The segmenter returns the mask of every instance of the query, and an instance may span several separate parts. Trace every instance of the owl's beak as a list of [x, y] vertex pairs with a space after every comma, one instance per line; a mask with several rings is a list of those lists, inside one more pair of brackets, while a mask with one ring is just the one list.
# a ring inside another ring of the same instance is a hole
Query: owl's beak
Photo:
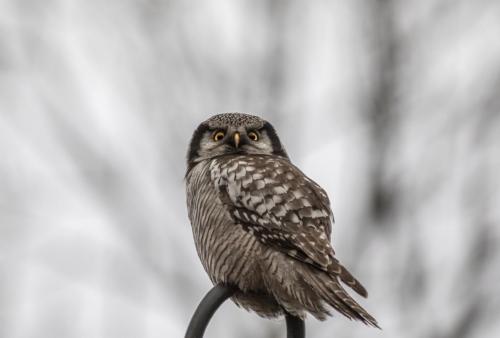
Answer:
[[233, 135], [234, 144], [235, 148], [238, 148], [240, 143], [240, 136], [239, 132], [235, 132]]

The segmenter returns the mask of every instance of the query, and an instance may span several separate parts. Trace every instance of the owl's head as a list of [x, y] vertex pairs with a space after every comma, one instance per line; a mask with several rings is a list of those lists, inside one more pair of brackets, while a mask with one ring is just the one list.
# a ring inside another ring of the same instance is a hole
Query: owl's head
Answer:
[[216, 115], [201, 123], [195, 131], [191, 140], [187, 157], [188, 165], [190, 167], [203, 160], [219, 156], [233, 154], [254, 154], [273, 155], [288, 158], [286, 153], [272, 125], [259, 117], [253, 115], [238, 113], [225, 113]]

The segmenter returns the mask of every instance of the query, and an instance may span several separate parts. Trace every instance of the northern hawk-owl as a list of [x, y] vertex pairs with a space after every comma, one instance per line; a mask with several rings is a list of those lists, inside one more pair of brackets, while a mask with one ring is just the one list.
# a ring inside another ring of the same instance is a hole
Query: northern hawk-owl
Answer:
[[377, 326], [377, 321], [347, 293], [340, 282], [344, 283], [362, 296], [367, 297], [367, 291], [336, 258], [330, 240], [333, 218], [329, 200], [325, 191], [299, 169], [292, 164], [273, 126], [268, 122], [256, 116], [238, 113], [226, 113], [213, 116], [199, 125], [191, 139], [187, 159], [186, 187], [188, 212], [199, 257], [212, 282], [231, 285], [238, 290], [232, 298], [235, 303], [264, 317], [275, 317], [285, 313], [304, 318], [307, 312], [321, 320], [325, 319], [331, 307], [351, 319], [359, 320], [369, 325]]

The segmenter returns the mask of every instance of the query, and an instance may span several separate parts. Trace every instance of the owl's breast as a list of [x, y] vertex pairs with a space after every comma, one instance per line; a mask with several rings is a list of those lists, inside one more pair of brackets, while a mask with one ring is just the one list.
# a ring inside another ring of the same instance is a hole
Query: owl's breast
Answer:
[[204, 161], [195, 166], [186, 177], [186, 187], [188, 212], [192, 227], [195, 244], [198, 254], [203, 265], [213, 283], [229, 283], [238, 285], [243, 290], [253, 289], [257, 285], [261, 284], [260, 277], [260, 271], [257, 260], [258, 252], [262, 250], [261, 245], [253, 235], [244, 230], [240, 224], [236, 224], [231, 218], [221, 200], [210, 175], [210, 161]]

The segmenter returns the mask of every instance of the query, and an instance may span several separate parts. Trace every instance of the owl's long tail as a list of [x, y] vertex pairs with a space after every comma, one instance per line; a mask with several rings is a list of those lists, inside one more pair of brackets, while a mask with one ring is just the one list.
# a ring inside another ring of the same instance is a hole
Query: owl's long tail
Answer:
[[338, 280], [337, 276], [332, 276], [322, 272], [311, 272], [311, 273], [306, 280], [316, 293], [322, 299], [336, 310], [345, 316], [350, 319], [358, 320], [368, 325], [380, 328], [375, 318], [373, 317], [363, 308], [347, 293]]
[[367, 291], [364, 287], [335, 257], [332, 257], [332, 261], [328, 267], [327, 266], [328, 271], [331, 275], [338, 276], [341, 280], [341, 281], [347, 285], [357, 293], [362, 296], [366, 298], [368, 295]]

